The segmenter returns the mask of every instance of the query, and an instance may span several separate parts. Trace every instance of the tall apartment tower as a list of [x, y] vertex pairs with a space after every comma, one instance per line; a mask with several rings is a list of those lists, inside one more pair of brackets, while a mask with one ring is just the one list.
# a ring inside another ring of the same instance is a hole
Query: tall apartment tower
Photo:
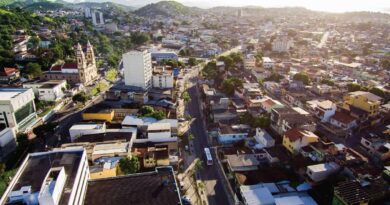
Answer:
[[146, 51], [132, 51], [125, 53], [122, 57], [123, 62], [124, 72], [125, 85], [133, 86], [143, 88], [141, 89], [148, 90], [152, 85], [152, 73], [151, 54]]
[[94, 11], [90, 14], [92, 14], [92, 21], [93, 25], [104, 25], [104, 22], [103, 13], [99, 11]]

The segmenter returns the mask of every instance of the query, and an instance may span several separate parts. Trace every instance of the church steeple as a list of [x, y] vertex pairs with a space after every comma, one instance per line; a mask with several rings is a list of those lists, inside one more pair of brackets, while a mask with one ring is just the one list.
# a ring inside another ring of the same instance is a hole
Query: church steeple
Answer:
[[87, 43], [86, 56], [87, 64], [90, 65], [90, 64], [95, 65], [95, 58], [94, 54], [93, 47], [90, 43], [89, 39]]

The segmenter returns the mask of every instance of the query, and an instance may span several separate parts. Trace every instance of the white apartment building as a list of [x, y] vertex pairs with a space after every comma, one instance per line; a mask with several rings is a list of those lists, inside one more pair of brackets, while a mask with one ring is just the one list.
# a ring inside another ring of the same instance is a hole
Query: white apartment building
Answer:
[[272, 43], [272, 51], [277, 52], [288, 52], [289, 50], [293, 45], [293, 43], [291, 39], [287, 36], [278, 36]]
[[68, 148], [54, 151], [33, 153], [28, 154], [3, 195], [0, 201], [0, 205], [9, 204], [30, 204], [53, 205], [57, 204], [80, 205], [84, 204], [84, 199], [86, 192], [86, 188], [89, 177], [89, 169], [87, 157], [87, 154], [84, 148], [77, 147], [73, 148]]
[[37, 117], [36, 110], [34, 102], [34, 94], [32, 89], [12, 88], [0, 88], [0, 129], [9, 128], [14, 128], [15, 132], [23, 132], [31, 128], [31, 126], [35, 124]]
[[151, 54], [146, 51], [131, 51], [126, 53], [122, 57], [123, 62], [124, 72], [125, 85], [139, 87], [147, 91], [152, 85], [152, 73]]

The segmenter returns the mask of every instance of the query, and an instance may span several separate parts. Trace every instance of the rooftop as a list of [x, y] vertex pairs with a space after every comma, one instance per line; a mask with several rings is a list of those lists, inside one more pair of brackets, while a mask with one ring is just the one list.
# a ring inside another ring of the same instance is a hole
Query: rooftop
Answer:
[[163, 205], [175, 205], [180, 204], [180, 194], [174, 177], [173, 170], [169, 167], [161, 167], [152, 172], [139, 173], [120, 177], [92, 180], [88, 182], [87, 191], [84, 204], [87, 205], [104, 205], [108, 204], [123, 205], [127, 204], [136, 205], [152, 205], [156, 204]]
[[14, 88], [0, 88], [0, 94], [1, 92], [0, 99], [1, 100], [11, 100], [11, 99], [16, 97], [20, 94], [25, 92], [29, 90], [30, 89]]
[[53, 168], [64, 167], [66, 176], [64, 191], [61, 196], [59, 204], [68, 204], [71, 193], [79, 167], [81, 159], [85, 150], [78, 148], [72, 148], [63, 150], [40, 153], [33, 153], [28, 155], [27, 157], [25, 166], [21, 166], [21, 172], [20, 176], [16, 178], [16, 183], [11, 189], [11, 191], [17, 191], [26, 186], [31, 186], [31, 194], [38, 192], [40, 192], [42, 184], [46, 177], [48, 172]]
[[378, 101], [382, 100], [382, 98], [376, 95], [369, 92], [361, 91], [354, 91], [356, 92], [351, 92], [350, 91], [349, 96], [355, 97], [356, 96], [363, 96], [367, 98], [368, 100], [373, 101]]
[[117, 140], [130, 141], [134, 133], [129, 130], [129, 132], [108, 132], [104, 133], [94, 134], [83, 135], [74, 140], [74, 142], [101, 142], [112, 141]]

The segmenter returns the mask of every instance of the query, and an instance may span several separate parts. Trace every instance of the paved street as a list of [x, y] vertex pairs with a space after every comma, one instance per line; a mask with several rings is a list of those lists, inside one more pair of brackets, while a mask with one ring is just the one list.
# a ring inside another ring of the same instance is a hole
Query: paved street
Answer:
[[[195, 153], [199, 159], [204, 159], [203, 148], [209, 146], [208, 144], [206, 128], [204, 126], [204, 120], [201, 115], [200, 110], [198, 98], [198, 92], [196, 86], [194, 86], [189, 88], [189, 93], [191, 97], [191, 101], [188, 105], [188, 109], [191, 116], [195, 119], [191, 126], [191, 131], [195, 137], [194, 141], [194, 145]], [[209, 204], [222, 205], [226, 205], [230, 203], [227, 198], [227, 194], [225, 191], [223, 186], [221, 177], [218, 172], [217, 167], [214, 162], [214, 166], [208, 166], [203, 162], [203, 168], [200, 173], [201, 179], [205, 182], [208, 195]], [[215, 156], [212, 157], [215, 159]]]

